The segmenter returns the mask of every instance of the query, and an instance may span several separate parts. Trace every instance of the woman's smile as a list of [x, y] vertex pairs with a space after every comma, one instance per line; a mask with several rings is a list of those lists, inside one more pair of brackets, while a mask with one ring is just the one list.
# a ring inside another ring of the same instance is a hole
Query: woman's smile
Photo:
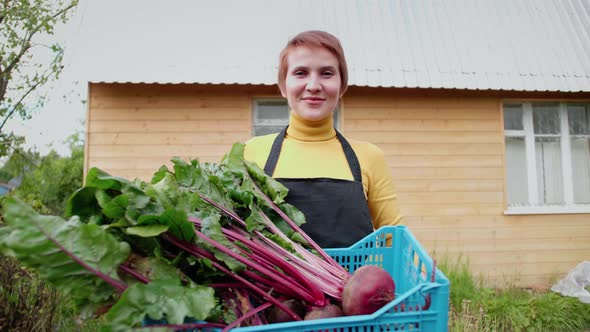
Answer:
[[302, 98], [308, 105], [313, 106], [321, 105], [326, 99], [325, 98], [313, 97], [304, 97], [306, 98]]

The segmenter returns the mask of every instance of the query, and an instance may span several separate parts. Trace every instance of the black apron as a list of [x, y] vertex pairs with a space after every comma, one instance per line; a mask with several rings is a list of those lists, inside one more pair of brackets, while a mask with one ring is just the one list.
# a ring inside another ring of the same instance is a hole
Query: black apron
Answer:
[[[286, 200], [304, 213], [307, 222], [302, 226], [304, 232], [323, 248], [340, 248], [349, 247], [373, 231], [373, 227], [362, 183], [362, 176], [359, 162], [351, 146], [340, 133], [336, 131], [337, 138], [340, 142], [353, 176], [353, 181], [340, 179], [326, 178], [307, 178], [303, 179], [283, 178], [275, 179], [286, 186], [289, 190]], [[276, 167], [288, 126], [278, 134], [275, 139], [264, 169], [265, 173], [272, 176]]]

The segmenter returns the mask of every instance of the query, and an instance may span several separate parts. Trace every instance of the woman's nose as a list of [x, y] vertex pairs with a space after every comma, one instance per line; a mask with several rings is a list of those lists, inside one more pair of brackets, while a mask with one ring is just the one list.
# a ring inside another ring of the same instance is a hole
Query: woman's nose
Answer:
[[310, 76], [306, 86], [306, 89], [309, 91], [317, 91], [321, 89], [321, 85], [317, 77], [318, 76], [313, 75], [311, 76]]

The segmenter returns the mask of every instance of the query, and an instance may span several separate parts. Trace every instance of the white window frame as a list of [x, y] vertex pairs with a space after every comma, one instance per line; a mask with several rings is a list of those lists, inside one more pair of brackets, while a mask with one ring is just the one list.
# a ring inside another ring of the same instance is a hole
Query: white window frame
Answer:
[[[504, 129], [504, 137], [525, 137], [528, 192], [529, 202], [530, 206], [510, 206], [507, 200], [504, 215], [543, 214], [567, 214], [590, 213], [590, 204], [574, 204], [570, 140], [567, 105], [567, 102], [559, 102], [560, 122], [560, 141], [562, 153], [562, 170], [564, 197], [565, 205], [560, 205], [542, 206], [538, 205], [537, 170], [536, 166], [535, 135], [533, 125], [533, 115], [532, 102], [516, 101], [506, 101], [501, 105], [510, 104], [521, 104], [523, 112], [523, 130], [508, 130]], [[507, 175], [505, 172], [505, 181], [507, 181]], [[553, 101], [545, 101], [549, 103]]]
[[[263, 97], [259, 98], [252, 98], [252, 124], [251, 135], [255, 137], [255, 130], [257, 126], [265, 126], [263, 125], [272, 126], [278, 126], [282, 125], [287, 126], [289, 118], [286, 119], [286, 121], [280, 120], [266, 120], [264, 124], [257, 123], [258, 115], [258, 107], [259, 103], [264, 102], [275, 102], [279, 101], [287, 104], [287, 100], [283, 98]], [[334, 127], [339, 130], [341, 117], [340, 112], [341, 108], [339, 104], [333, 114], [334, 120]]]

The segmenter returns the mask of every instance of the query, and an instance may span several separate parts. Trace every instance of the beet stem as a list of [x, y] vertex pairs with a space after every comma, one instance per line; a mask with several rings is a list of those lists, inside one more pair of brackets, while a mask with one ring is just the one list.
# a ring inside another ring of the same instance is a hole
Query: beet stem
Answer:
[[223, 332], [229, 331], [229, 330], [238, 325], [245, 320], [268, 308], [273, 304], [269, 302], [266, 303], [246, 313], [236, 320], [230, 324], [225, 327], [222, 331]]
[[138, 272], [134, 270], [130, 267], [124, 264], [121, 264], [119, 267], [121, 270], [133, 277], [139, 281], [145, 284], [147, 284], [151, 281], [148, 278], [142, 275]]
[[292, 219], [288, 216], [264, 193], [250, 176], [246, 171], [254, 186], [255, 190], [259, 192], [262, 196], [265, 201], [270, 205], [272, 209], [282, 217], [289, 225], [295, 231], [300, 233], [307, 242], [328, 262], [332, 265], [345, 271], [334, 259], [330, 256], [314, 241], [304, 232], [301, 229]]
[[214, 267], [220, 271], [242, 283], [266, 299], [279, 307], [295, 320], [299, 321], [301, 318], [281, 302], [251, 282], [228, 269], [218, 262], [212, 254], [196, 246], [177, 239], [170, 235], [164, 233], [164, 238], [176, 246], [190, 254], [197, 257], [204, 257], [210, 259]]

